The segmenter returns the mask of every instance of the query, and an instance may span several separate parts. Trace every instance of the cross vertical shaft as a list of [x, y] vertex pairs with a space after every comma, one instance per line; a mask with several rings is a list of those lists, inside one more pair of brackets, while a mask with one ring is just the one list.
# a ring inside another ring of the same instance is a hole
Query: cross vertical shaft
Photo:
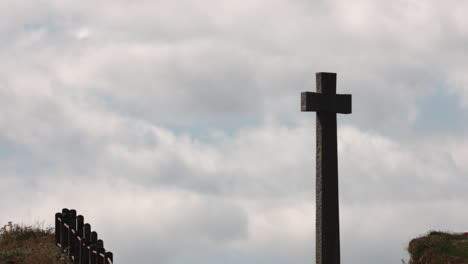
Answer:
[[337, 143], [337, 113], [351, 113], [351, 95], [336, 95], [336, 74], [332, 73], [317, 73], [316, 77], [317, 93], [305, 92], [301, 93], [301, 111], [317, 111], [316, 126], [316, 264], [340, 264], [339, 216], [338, 170]]
[[[337, 124], [336, 113], [330, 112], [317, 112], [316, 125], [316, 264], [340, 264], [340, 258], [339, 221], [338, 184], [337, 138]], [[332, 95], [336, 94], [336, 75], [317, 75], [317, 92], [323, 94]]]

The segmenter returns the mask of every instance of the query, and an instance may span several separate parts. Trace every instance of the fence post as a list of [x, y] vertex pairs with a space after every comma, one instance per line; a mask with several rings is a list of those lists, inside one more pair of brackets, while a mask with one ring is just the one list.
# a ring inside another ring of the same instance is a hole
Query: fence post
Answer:
[[91, 240], [90, 242], [91, 244], [89, 248], [90, 254], [90, 264], [97, 264], [97, 244], [98, 236], [97, 232], [93, 231], [92, 233], [91, 231]]
[[81, 236], [77, 236], [75, 256], [74, 259], [74, 264], [81, 264], [82, 262], [82, 252], [83, 248], [82, 246], [83, 240]]
[[75, 209], [71, 209], [70, 211], [69, 226], [69, 258], [74, 257], [75, 253], [76, 235], [76, 211]]
[[78, 215], [77, 218], [77, 228], [78, 234], [82, 239], [84, 236], [83, 232], [84, 226], [84, 217], [82, 215]]
[[113, 253], [108, 251], [108, 252], [105, 253], [105, 261], [106, 259], [105, 263], [108, 264], [113, 264]]
[[84, 243], [85, 241], [83, 256], [84, 261], [83, 264], [89, 264], [90, 262], [90, 257], [89, 248], [91, 240], [91, 225], [88, 223], [87, 222], [84, 226], [84, 239], [85, 237]]
[[88, 223], [87, 222], [84, 226], [84, 238], [87, 238], [89, 241], [91, 238], [91, 225]]
[[[99, 239], [96, 244], [97, 246], [97, 264], [104, 264], [104, 256], [105, 252], [103, 240]], [[101, 255], [102, 253], [102, 257]]]
[[69, 246], [69, 227], [67, 223], [64, 223], [63, 226], [64, 227], [63, 232], [64, 230], [63, 235], [63, 242], [62, 247], [63, 245], [63, 251], [66, 252]]
[[60, 242], [62, 250], [63, 251], [65, 250], [67, 245], [66, 245], [68, 241], [67, 234], [68, 236], [68, 230], [66, 230], [66, 220], [68, 216], [69, 211], [67, 208], [63, 208], [62, 210], [62, 214], [60, 228], [61, 232], [60, 230], [61, 237], [60, 238]]
[[90, 264], [97, 264], [97, 253], [96, 255], [97, 246], [96, 244], [92, 244], [89, 246], [90, 258]]
[[98, 256], [97, 264], [105, 264], [106, 262], [105, 254], [106, 252], [104, 248], [98, 248], [97, 252]]
[[98, 239], [98, 235], [96, 231], [92, 231], [91, 233], [90, 240], [91, 244], [97, 244]]
[[78, 236], [76, 242], [75, 260], [74, 263], [77, 264], [81, 264], [82, 262], [83, 240], [84, 236], [83, 232], [84, 226], [84, 218], [82, 215], [78, 215], [77, 218], [77, 234]]
[[104, 244], [103, 240], [99, 239], [96, 241], [96, 243], [98, 248], [104, 248]]
[[58, 213], [55, 214], [55, 239], [56, 245], [60, 243], [61, 234], [60, 232], [61, 228], [60, 226], [61, 222], [62, 214], [58, 212]]

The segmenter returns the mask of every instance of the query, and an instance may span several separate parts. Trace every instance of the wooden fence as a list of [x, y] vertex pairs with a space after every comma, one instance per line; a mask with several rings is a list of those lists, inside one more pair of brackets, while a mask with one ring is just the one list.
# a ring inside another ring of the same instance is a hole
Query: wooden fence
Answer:
[[84, 224], [84, 217], [81, 215], [76, 216], [76, 210], [64, 208], [61, 213], [55, 213], [55, 238], [57, 246], [64, 252], [66, 252], [74, 264], [113, 264], [113, 253], [105, 250], [103, 241], [100, 239], [95, 231], [91, 232], [91, 227], [89, 223]]

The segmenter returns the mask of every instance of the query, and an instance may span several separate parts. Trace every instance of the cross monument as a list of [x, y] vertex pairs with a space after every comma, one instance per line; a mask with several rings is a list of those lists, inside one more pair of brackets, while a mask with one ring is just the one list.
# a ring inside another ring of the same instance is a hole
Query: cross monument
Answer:
[[317, 112], [316, 117], [316, 264], [340, 264], [339, 216], [338, 173], [337, 140], [337, 113], [346, 114], [351, 114], [351, 94], [336, 94], [336, 73], [316, 72], [316, 86], [317, 92], [301, 92], [301, 111], [308, 111]]

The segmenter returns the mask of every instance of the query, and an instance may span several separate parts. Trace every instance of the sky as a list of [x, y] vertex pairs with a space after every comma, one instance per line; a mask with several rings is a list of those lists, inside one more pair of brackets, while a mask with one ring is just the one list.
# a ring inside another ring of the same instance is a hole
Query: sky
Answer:
[[468, 73], [468, 2], [454, 0], [358, 1], [332, 0], [253, 0], [247, 1], [221, 0], [135, 1], [7, 0], [0, 2], [0, 198], [0, 226], [10, 221], [31, 225], [38, 223], [53, 226], [55, 213], [64, 208], [75, 208], [103, 239], [105, 248], [113, 252], [115, 263], [212, 264], [303, 264], [315, 262], [315, 113], [300, 112], [300, 92], [315, 91], [315, 72], [337, 72], [337, 93], [352, 94], [353, 114], [338, 116], [338, 143], [341, 263], [388, 264], [409, 260], [406, 249], [410, 240], [431, 230], [468, 232]]

